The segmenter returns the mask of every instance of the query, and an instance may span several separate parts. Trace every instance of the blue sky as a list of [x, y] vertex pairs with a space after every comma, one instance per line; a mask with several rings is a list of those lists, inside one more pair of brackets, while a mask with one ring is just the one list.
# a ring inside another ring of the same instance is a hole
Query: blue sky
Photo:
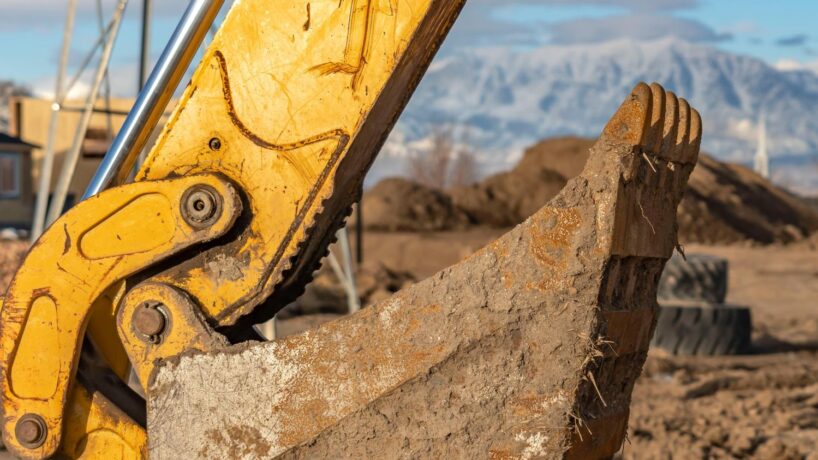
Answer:
[[[470, 0], [446, 48], [448, 52], [467, 46], [509, 46], [522, 49], [548, 44], [592, 43], [621, 38], [648, 40], [670, 35], [693, 41], [703, 42], [725, 50], [758, 57], [772, 64], [812, 67], [818, 72], [818, 1], [810, 0]], [[67, 0], [2, 0], [0, 17], [0, 79], [9, 79], [37, 88], [48, 88], [56, 70]], [[135, 74], [138, 46], [141, 0], [131, 0], [112, 64], [115, 91], [124, 96], [135, 91]], [[156, 0], [152, 39], [152, 54], [158, 55], [186, 4], [184, 0]], [[96, 0], [79, 0], [80, 7], [71, 60], [75, 65], [97, 37], [98, 25], [95, 9]], [[101, 0], [107, 17], [113, 9], [114, 0]]]

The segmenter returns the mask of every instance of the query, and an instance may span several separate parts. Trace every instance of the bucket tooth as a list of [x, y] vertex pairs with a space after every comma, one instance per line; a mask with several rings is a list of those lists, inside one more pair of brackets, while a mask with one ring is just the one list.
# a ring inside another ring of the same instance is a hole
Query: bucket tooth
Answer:
[[150, 388], [148, 429], [151, 455], [162, 459], [184, 451], [203, 458], [254, 457], [325, 458], [606, 458], [619, 451], [626, 433], [632, 387], [643, 366], [656, 318], [656, 288], [662, 268], [676, 246], [675, 212], [696, 159], [701, 135], [700, 117], [682, 100], [678, 101], [659, 86], [639, 84], [623, 104], [592, 149], [586, 169], [548, 205], [512, 231], [465, 260], [371, 308], [300, 335], [270, 343], [234, 347], [223, 352], [184, 356], [158, 369]]

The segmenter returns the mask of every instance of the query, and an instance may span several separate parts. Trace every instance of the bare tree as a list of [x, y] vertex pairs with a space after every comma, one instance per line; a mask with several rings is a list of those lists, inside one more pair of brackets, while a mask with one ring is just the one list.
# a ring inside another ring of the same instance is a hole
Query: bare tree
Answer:
[[409, 163], [409, 173], [410, 177], [419, 183], [434, 188], [442, 189], [446, 187], [449, 167], [455, 154], [452, 130], [439, 128], [432, 133], [431, 145], [428, 150], [419, 153], [411, 157]]
[[409, 177], [415, 181], [432, 188], [443, 189], [452, 186], [467, 185], [476, 181], [479, 175], [479, 169], [476, 154], [467, 143], [461, 143], [465, 146], [458, 149], [455, 144], [454, 136], [451, 128], [439, 128], [434, 130], [429, 148], [410, 157], [409, 162]]
[[476, 154], [469, 141], [467, 130], [462, 137], [460, 143], [461, 147], [458, 149], [456, 157], [452, 163], [449, 174], [449, 187], [456, 187], [470, 185], [478, 181], [480, 176], [479, 165]]

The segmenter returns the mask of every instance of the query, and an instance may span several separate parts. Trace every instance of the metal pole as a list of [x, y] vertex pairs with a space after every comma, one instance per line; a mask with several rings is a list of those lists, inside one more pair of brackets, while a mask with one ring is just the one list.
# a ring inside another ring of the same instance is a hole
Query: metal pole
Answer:
[[[147, 81], [150, 67], [150, 41], [152, 9], [152, 0], [143, 0], [142, 21], [139, 72], [137, 94], [143, 90]], [[146, 144], [140, 151], [134, 166], [129, 173], [127, 181], [129, 182], [133, 181], [138, 171], [147, 158], [148, 148]]]
[[151, 29], [150, 24], [152, 13], [152, 0], [143, 0], [142, 18], [141, 39], [140, 54], [138, 92], [142, 90], [145, 86], [148, 76], [150, 61], [150, 37]]
[[277, 322], [276, 318], [274, 318], [257, 327], [258, 330], [265, 339], [269, 341], [275, 341], [277, 338]]
[[132, 109], [84, 194], [83, 199], [93, 196], [115, 183], [120, 183], [128, 176], [139, 154], [165, 110], [168, 103], [220, 8], [225, 0], [192, 0], [159, 60], [150, 75], [144, 89], [140, 93]]
[[[107, 126], [107, 140], [109, 143], [112, 139], [114, 134], [113, 122], [111, 114], [111, 96], [110, 73], [106, 68], [106, 70], [104, 81], [104, 90], [105, 108], [107, 112], [106, 120]], [[107, 29], [104, 20], [104, 15], [103, 11], [102, 0], [97, 0], [96, 7], [98, 22], [101, 36], [107, 36]]]
[[339, 262], [332, 251], [330, 251], [328, 258], [331, 267], [341, 283], [344, 287], [347, 295], [348, 309], [350, 314], [358, 312], [361, 308], [360, 301], [358, 297], [354, 270], [352, 264], [352, 255], [350, 249], [347, 228], [343, 228], [338, 231], [337, 236], [338, 242], [342, 252], [343, 267]]
[[90, 63], [93, 59], [96, 53], [97, 49], [104, 45], [113, 25], [110, 21], [105, 30], [106, 31], [99, 36], [94, 44], [86, 55], [81, 64], [77, 68], [73, 77], [69, 84], [65, 88], [63, 92], [63, 97], [68, 94], [79, 81]]
[[361, 192], [361, 197], [358, 202], [356, 208], [356, 262], [359, 267], [364, 263], [364, 250], [363, 246], [364, 234], [364, 230], [363, 207], [362, 209], [363, 201], [363, 192]]
[[122, 22], [122, 18], [128, 0], [120, 0], [114, 13], [112, 21], [114, 25], [104, 47], [92, 87], [86, 99], [85, 107], [76, 130], [72, 147], [64, 158], [62, 171], [54, 192], [47, 219], [49, 225], [58, 219], [62, 213], [69, 187], [73, 177], [82, 147], [84, 138], [102, 85], [106, 74], [115, 42]]
[[340, 245], [347, 275], [347, 279], [349, 288], [348, 294], [350, 311], [354, 313], [361, 309], [360, 300], [357, 295], [357, 286], [355, 272], [352, 261], [353, 257], [350, 248], [348, 231], [345, 227], [340, 230]]
[[70, 51], [76, 11], [77, 0], [69, 0], [62, 46], [51, 113], [46, 147], [41, 166], [31, 234], [31, 241], [36, 240], [42, 233], [44, 229], [50, 186], [53, 170], [55, 142], [59, 111], [64, 99], [64, 92], [63, 85]]

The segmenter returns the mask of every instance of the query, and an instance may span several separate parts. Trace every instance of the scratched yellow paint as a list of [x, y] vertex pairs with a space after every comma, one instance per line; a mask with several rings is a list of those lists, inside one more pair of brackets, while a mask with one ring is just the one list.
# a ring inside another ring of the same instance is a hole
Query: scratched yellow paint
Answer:
[[117, 332], [116, 311], [111, 307], [119, 304], [119, 300], [124, 293], [125, 289], [124, 283], [115, 283], [94, 300], [91, 309], [86, 332], [92, 338], [97, 346], [99, 353], [110, 368], [122, 381], [127, 382], [130, 376], [131, 365], [124, 347]]
[[[108, 191], [77, 206], [44, 234], [19, 271], [1, 312], [2, 391], [6, 445], [17, 455], [42, 458], [57, 453], [73, 458], [142, 458], [145, 454], [145, 433], [108, 402], [87, 394], [73, 380], [79, 345], [92, 310], [90, 332], [95, 341], [111, 345], [107, 359], [121, 376], [126, 372], [122, 346], [112, 334], [115, 306], [123, 291], [116, 282], [179, 249], [227, 231], [237, 216], [229, 212], [208, 230], [198, 233], [178, 223], [178, 195], [194, 181], [204, 181], [232, 198], [225, 207], [237, 212], [241, 205], [220, 180], [190, 176], [202, 172], [218, 172], [233, 181], [245, 195], [252, 218], [247, 229], [218, 253], [152, 279], [188, 293], [202, 303], [203, 312], [222, 324], [231, 324], [271, 293], [300, 244], [312, 236], [309, 232], [328, 197], [354, 194], [357, 190], [333, 190], [341, 164], [346, 178], [360, 179], [432, 56], [465, 0], [242, 0], [235, 3], [138, 176], [139, 183]], [[25, 413], [41, 414], [49, 427], [46, 443], [34, 452], [24, 450], [13, 437], [14, 423]], [[179, 351], [204, 344], [184, 329], [170, 345]], [[163, 192], [173, 208], [148, 216], [153, 209], [167, 207], [161, 199], [134, 202], [135, 196]], [[144, 377], [150, 370], [150, 354], [140, 357], [139, 373]], [[36, 363], [34, 352], [56, 356]], [[152, 182], [170, 177], [182, 177], [171, 184]], [[219, 138], [218, 150], [209, 140]], [[177, 221], [167, 226], [168, 215]], [[53, 310], [43, 296], [54, 301]], [[42, 378], [49, 372], [57, 378]]]
[[65, 413], [66, 428], [59, 454], [65, 457], [75, 459], [136, 460], [147, 458], [147, 442], [145, 430], [128, 417], [99, 393], [90, 394], [79, 385], [70, 395]]
[[[0, 350], [3, 421], [6, 446], [17, 455], [51, 456], [60, 445], [65, 401], [72, 385], [81, 342], [94, 301], [110, 286], [127, 276], [190, 245], [219, 236], [232, 226], [241, 207], [239, 198], [232, 186], [215, 175], [199, 175], [174, 180], [138, 183], [110, 190], [79, 204], [57, 221], [33, 246], [9, 288], [0, 315]], [[224, 212], [210, 228], [194, 230], [182, 218], [179, 204], [185, 191], [197, 184], [206, 184], [218, 191], [224, 199]], [[13, 435], [18, 418], [26, 414], [36, 414], [43, 418], [48, 428], [45, 445], [31, 453], [19, 444]], [[145, 230], [132, 237], [141, 241], [123, 246], [116, 236], [126, 230], [133, 233], [134, 213], [141, 213], [147, 223], [156, 216], [172, 219], [171, 225]], [[82, 251], [82, 242], [90, 229], [96, 229], [96, 238], [90, 258]], [[145, 217], [144, 198], [162, 194], [162, 199], [150, 201], [155, 205]], [[105, 338], [90, 331], [96, 343], [105, 343]]]
[[[361, 163], [361, 167], [350, 173], [362, 176], [367, 162], [361, 159], [379, 145], [378, 138], [391, 127], [391, 120], [368, 120], [380, 126], [365, 136], [360, 131], [377, 102], [389, 107], [384, 118], [396, 116], [412, 89], [413, 78], [422, 71], [462, 5], [463, 0], [243, 0], [234, 5], [137, 179], [143, 180], [217, 169], [235, 181], [247, 195], [254, 217], [242, 240], [222, 252], [230, 255], [229, 270], [241, 276], [219, 277], [225, 265], [214, 266], [206, 257], [180, 271], [155, 278], [183, 289], [202, 302], [207, 315], [222, 324], [231, 324], [270, 294], [300, 243], [309, 237], [308, 231], [322, 207], [322, 201], [333, 194], [334, 175], [344, 160]], [[400, 62], [413, 62], [411, 76], [401, 75], [402, 81], [387, 95], [382, 94]], [[440, 21], [424, 29], [425, 38], [412, 42], [428, 14]], [[214, 151], [208, 147], [210, 138], [221, 139], [221, 149]], [[350, 145], [359, 145], [356, 158], [348, 159]], [[415, 44], [413, 53], [406, 53], [410, 42]], [[338, 190], [351, 195], [355, 190]]]
[[[212, 332], [190, 299], [175, 289], [166, 285], [147, 282], [137, 286], [128, 293], [123, 300], [118, 316], [123, 319], [119, 322], [119, 335], [131, 359], [134, 371], [146, 389], [157, 361], [177, 356], [187, 351], [209, 352], [219, 347], [226, 347], [228, 343], [219, 341], [220, 337]], [[142, 303], [162, 299], [163, 308], [170, 320], [160, 342], [155, 344], [148, 343], [136, 333], [129, 320]]]

